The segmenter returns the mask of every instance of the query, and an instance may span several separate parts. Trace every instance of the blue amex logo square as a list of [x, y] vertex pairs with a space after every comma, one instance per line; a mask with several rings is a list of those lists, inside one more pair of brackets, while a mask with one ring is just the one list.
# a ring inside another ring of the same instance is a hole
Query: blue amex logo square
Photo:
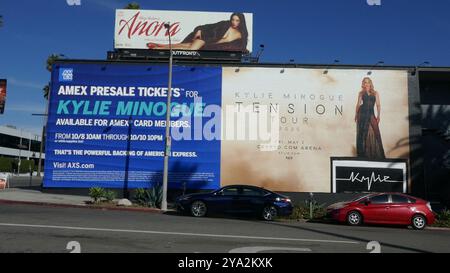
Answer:
[[62, 82], [72, 81], [73, 79], [73, 69], [71, 68], [61, 68], [59, 72], [59, 81]]

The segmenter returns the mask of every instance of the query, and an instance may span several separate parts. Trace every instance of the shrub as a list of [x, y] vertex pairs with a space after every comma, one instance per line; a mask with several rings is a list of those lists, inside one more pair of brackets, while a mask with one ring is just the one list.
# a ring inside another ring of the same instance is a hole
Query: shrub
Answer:
[[444, 221], [450, 221], [450, 210], [446, 209], [444, 210], [443, 210], [437, 214], [437, 220]]
[[150, 189], [149, 190], [149, 203], [150, 207], [154, 207], [159, 208], [161, 207], [162, 200], [163, 190], [162, 186], [159, 184], [157, 184]]
[[12, 165], [13, 159], [4, 157], [0, 157], [0, 172], [12, 172]]
[[116, 193], [113, 191], [105, 191], [104, 194], [104, 196], [103, 196], [107, 202], [112, 202], [116, 197]]
[[147, 196], [146, 190], [142, 188], [138, 188], [135, 193], [134, 199], [136, 203], [143, 206], [147, 206], [147, 201], [146, 194]]
[[30, 171], [30, 166], [32, 171], [34, 168], [34, 161], [32, 160], [23, 160], [22, 158], [20, 168], [20, 173], [29, 173]]
[[[291, 220], [295, 220], [310, 219], [310, 200], [305, 200], [305, 202], [304, 203], [296, 204], [293, 209], [293, 211], [291, 215], [286, 217], [280, 217], [282, 218]], [[325, 204], [320, 204], [316, 201], [314, 199], [311, 203], [313, 210], [313, 218], [311, 219], [319, 219], [323, 218], [326, 214]]]
[[157, 184], [147, 190], [141, 188], [136, 190], [135, 196], [134, 198], [136, 203], [140, 205], [145, 206], [157, 208], [161, 208], [162, 198], [162, 186], [159, 184]]
[[308, 218], [310, 218], [310, 205], [312, 205], [312, 209], [313, 215], [312, 219], [318, 219], [323, 218], [326, 214], [325, 202], [324, 204], [319, 204], [316, 200], [312, 200], [312, 201], [308, 199], [309, 200], [305, 200], [305, 206], [308, 210]]
[[309, 217], [309, 208], [307, 208], [304, 206], [296, 205], [295, 207], [294, 205], [293, 211], [291, 215], [287, 217], [287, 219], [296, 220], [308, 219]]
[[98, 187], [94, 187], [89, 189], [89, 195], [94, 201], [94, 203], [99, 203], [101, 200], [105, 195], [105, 190], [102, 188]]
[[437, 212], [436, 220], [433, 226], [440, 227], [450, 227], [450, 210], [446, 209], [442, 211], [438, 213]]

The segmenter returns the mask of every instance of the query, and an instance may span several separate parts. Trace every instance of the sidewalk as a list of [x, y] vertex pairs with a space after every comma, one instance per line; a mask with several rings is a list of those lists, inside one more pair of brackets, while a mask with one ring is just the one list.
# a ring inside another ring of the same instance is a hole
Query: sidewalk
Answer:
[[38, 190], [15, 188], [8, 188], [4, 190], [0, 190], [0, 204], [15, 204], [36, 205], [58, 207], [85, 208], [92, 209], [115, 210], [129, 211], [152, 212], [162, 213], [161, 209], [140, 207], [121, 207], [109, 204], [101, 205], [93, 205], [89, 203], [91, 200], [89, 196], [84, 196], [60, 194], [44, 193]]
[[0, 200], [3, 201], [29, 202], [56, 204], [70, 205], [79, 206], [87, 206], [85, 201], [89, 201], [90, 198], [85, 196], [65, 195], [42, 193], [41, 191], [28, 189], [12, 188], [8, 188], [0, 191]]

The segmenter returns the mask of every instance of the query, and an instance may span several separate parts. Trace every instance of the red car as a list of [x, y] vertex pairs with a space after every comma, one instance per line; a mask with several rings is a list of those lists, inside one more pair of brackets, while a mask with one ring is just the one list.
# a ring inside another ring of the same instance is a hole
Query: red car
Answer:
[[399, 193], [374, 193], [360, 197], [348, 202], [342, 202], [331, 205], [327, 208], [327, 215], [333, 219], [342, 222], [347, 222], [349, 225], [376, 224], [411, 225], [415, 229], [424, 229], [426, 225], [430, 225], [434, 223], [435, 219], [435, 215], [431, 208], [430, 203], [422, 199]]

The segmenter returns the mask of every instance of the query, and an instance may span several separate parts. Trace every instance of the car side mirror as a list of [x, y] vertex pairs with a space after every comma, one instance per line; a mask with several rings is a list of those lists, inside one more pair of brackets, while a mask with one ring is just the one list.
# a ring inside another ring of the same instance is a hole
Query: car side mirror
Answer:
[[371, 201], [369, 200], [365, 200], [364, 203], [367, 207], [369, 204], [371, 204]]
[[214, 194], [218, 196], [219, 196], [223, 195], [223, 191], [219, 191]]

